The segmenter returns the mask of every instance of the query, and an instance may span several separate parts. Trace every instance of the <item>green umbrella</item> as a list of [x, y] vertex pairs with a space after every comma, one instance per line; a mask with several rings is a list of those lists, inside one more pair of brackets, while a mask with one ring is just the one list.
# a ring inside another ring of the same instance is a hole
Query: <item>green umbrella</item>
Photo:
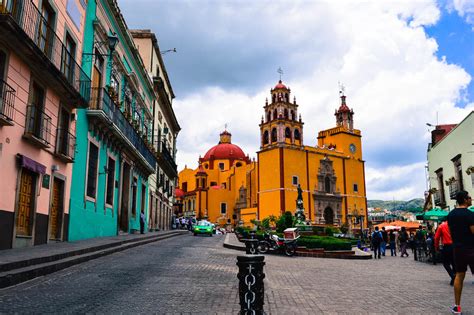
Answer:
[[433, 209], [424, 213], [423, 218], [425, 220], [430, 220], [439, 221], [444, 219], [448, 215], [448, 211], [446, 211], [439, 209]]

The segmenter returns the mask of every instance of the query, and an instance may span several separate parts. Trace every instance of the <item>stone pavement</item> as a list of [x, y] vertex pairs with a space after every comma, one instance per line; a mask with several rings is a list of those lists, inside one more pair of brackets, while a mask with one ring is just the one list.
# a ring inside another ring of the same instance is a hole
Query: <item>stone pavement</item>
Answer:
[[[239, 310], [236, 256], [244, 253], [223, 247], [224, 236], [206, 237], [185, 235], [141, 246], [100, 258], [12, 287], [0, 290], [0, 313], [133, 313], [180, 314], [236, 314]], [[412, 258], [384, 257], [380, 260], [354, 260], [266, 255], [265, 260], [265, 312], [269, 314], [449, 314], [449, 307], [452, 303], [453, 295], [448, 276], [442, 266], [416, 262]], [[462, 303], [464, 314], [474, 314], [474, 291], [473, 278], [469, 273], [466, 277]]]

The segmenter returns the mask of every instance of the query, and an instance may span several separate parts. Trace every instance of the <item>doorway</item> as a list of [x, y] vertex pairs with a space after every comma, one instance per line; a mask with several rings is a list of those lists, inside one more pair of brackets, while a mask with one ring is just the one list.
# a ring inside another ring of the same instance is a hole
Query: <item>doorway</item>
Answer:
[[25, 237], [32, 237], [33, 233], [33, 224], [34, 212], [36, 189], [36, 179], [37, 175], [33, 172], [24, 168], [21, 170], [20, 181], [18, 196], [18, 202], [16, 222], [15, 229], [16, 227], [16, 236]]
[[54, 178], [51, 204], [50, 217], [50, 226], [49, 239], [54, 240], [61, 240], [62, 230], [62, 222], [64, 207], [64, 182], [58, 178]]
[[130, 185], [130, 174], [131, 169], [130, 165], [124, 162], [123, 167], [122, 186], [121, 184], [122, 190], [122, 194], [120, 212], [118, 218], [120, 231], [124, 232], [128, 232], [129, 213]]
[[332, 225], [334, 224], [334, 212], [331, 207], [327, 207], [324, 211], [324, 214], [325, 224]]

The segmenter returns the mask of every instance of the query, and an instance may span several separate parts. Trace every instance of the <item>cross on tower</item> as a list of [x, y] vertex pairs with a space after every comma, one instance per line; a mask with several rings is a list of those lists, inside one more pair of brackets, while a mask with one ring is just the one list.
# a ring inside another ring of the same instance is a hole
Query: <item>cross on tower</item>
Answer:
[[280, 82], [281, 80], [282, 74], [284, 73], [282, 69], [281, 68], [280, 66], [277, 71], [280, 75]]

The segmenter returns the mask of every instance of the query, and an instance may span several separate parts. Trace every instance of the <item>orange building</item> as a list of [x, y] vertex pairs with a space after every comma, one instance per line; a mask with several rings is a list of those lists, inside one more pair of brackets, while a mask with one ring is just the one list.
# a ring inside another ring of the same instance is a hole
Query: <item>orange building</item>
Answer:
[[240, 220], [247, 224], [253, 219], [261, 220], [271, 215], [279, 216], [286, 211], [295, 212], [298, 186], [303, 190], [303, 202], [306, 219], [314, 224], [341, 225], [346, 223], [351, 227], [360, 226], [360, 219], [366, 227], [367, 209], [364, 164], [362, 157], [361, 131], [354, 128], [353, 111], [346, 105], [346, 95], [341, 95], [341, 106], [335, 111], [336, 127], [319, 132], [317, 146], [307, 146], [303, 144], [303, 122], [298, 112], [298, 105], [295, 98], [290, 102], [291, 90], [280, 81], [271, 91], [271, 102], [266, 101], [264, 108], [264, 115], [260, 124], [261, 140], [260, 151], [257, 152], [258, 162], [250, 161], [239, 147], [231, 143], [231, 135], [226, 131], [222, 132], [219, 144], [210, 149], [199, 161], [199, 167], [195, 170], [185, 168], [179, 175], [184, 214], [195, 213], [197, 217], [207, 216], [211, 222], [236, 224]]

